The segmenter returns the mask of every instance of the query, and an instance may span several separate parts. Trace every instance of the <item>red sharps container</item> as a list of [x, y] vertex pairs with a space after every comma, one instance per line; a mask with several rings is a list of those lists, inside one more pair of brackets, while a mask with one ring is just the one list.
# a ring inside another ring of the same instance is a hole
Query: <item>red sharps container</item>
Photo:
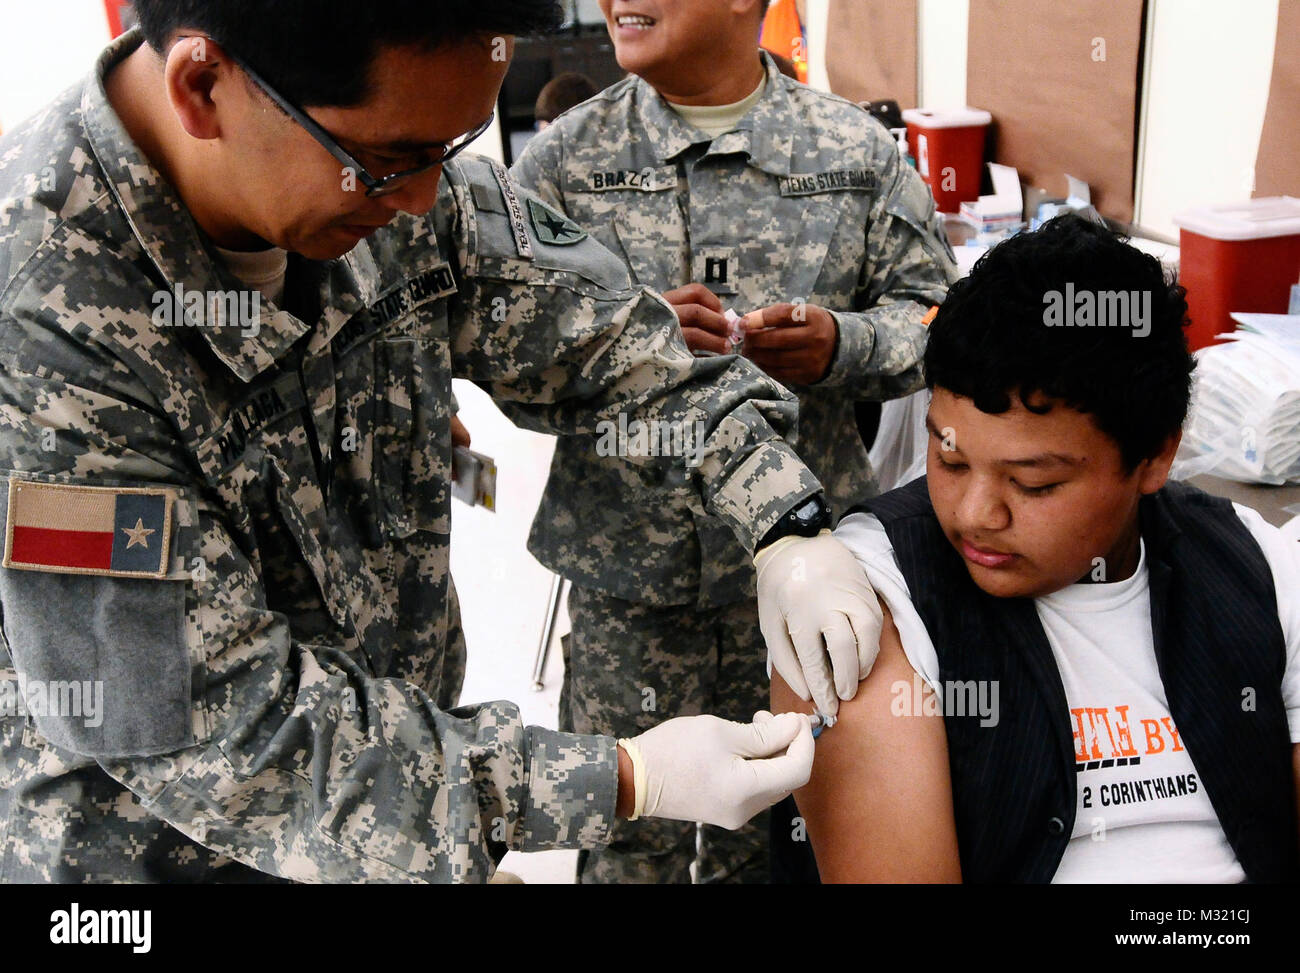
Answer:
[[982, 180], [986, 132], [993, 119], [989, 112], [968, 107], [943, 110], [910, 109], [903, 111], [909, 145], [917, 161], [918, 172], [931, 190], [940, 213], [957, 213], [961, 203], [978, 199]]
[[1173, 217], [1180, 230], [1179, 278], [1188, 293], [1189, 314], [1188, 343], [1194, 350], [1214, 343], [1216, 335], [1234, 330], [1232, 312], [1287, 313], [1291, 286], [1300, 281], [1300, 200], [1292, 197], [1263, 197], [1236, 204], [1202, 207]]

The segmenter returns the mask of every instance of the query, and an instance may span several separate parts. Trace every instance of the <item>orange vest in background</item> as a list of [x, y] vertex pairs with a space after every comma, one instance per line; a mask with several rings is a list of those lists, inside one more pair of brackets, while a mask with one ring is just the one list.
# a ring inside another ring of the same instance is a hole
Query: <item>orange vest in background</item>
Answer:
[[808, 80], [808, 53], [803, 29], [795, 0], [777, 0], [766, 13], [760, 37], [760, 44], [763, 48], [791, 59], [794, 63], [799, 80], [806, 84]]

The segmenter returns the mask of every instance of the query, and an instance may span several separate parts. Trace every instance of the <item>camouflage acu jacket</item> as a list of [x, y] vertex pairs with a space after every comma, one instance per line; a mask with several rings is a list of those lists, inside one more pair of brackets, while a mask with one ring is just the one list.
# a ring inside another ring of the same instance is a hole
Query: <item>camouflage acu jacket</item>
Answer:
[[516, 706], [503, 702], [443, 711], [459, 686], [442, 685], [448, 629], [456, 625], [448, 573], [451, 378], [477, 381], [520, 425], [574, 436], [623, 411], [658, 421], [702, 422], [709, 432], [701, 466], [683, 472], [750, 544], [819, 484], [775, 433], [793, 425], [795, 401], [751, 366], [695, 362], [675, 331], [671, 308], [631, 282], [624, 266], [595, 241], [511, 187], [502, 168], [473, 156], [448, 166], [434, 211], [400, 218], [336, 262], [290, 261], [288, 307], [319, 307], [319, 315], [265, 305], [251, 322], [220, 296], [240, 291], [169, 185], [130, 140], [107, 101], [102, 78], [140, 39], [132, 34], [107, 49], [91, 79], [0, 141], [0, 509], [6, 528], [0, 582], [0, 879], [8, 881], [206, 880], [459, 881], [483, 879], [507, 849], [590, 846], [605, 840], [616, 800], [616, 741], [522, 726]]
[[[796, 389], [800, 404], [798, 452], [822, 481], [837, 513], [875, 494], [875, 481], [855, 422], [854, 401], [897, 398], [920, 388], [925, 310], [942, 300], [957, 271], [930, 194], [915, 172], [902, 162], [890, 134], [856, 105], [789, 80], [766, 55], [768, 85], [761, 99], [733, 130], [714, 139], [689, 125], [642, 79], [628, 78], [562, 116], [532, 139], [511, 174], [626, 260], [637, 282], [661, 292], [699, 281], [739, 314], [777, 303], [805, 301], [834, 312], [841, 336], [831, 371], [818, 385]], [[643, 603], [715, 606], [754, 596], [753, 567], [739, 543], [666, 469], [605, 457], [591, 438], [573, 437], [558, 441], [547, 488], [530, 536], [530, 549], [544, 564], [579, 584]]]

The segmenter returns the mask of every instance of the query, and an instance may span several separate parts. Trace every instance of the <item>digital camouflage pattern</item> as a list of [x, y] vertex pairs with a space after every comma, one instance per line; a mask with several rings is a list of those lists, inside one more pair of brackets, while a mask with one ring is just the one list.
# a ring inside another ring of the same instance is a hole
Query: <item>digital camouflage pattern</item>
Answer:
[[[820, 486], [776, 433], [791, 431], [796, 403], [755, 368], [729, 360], [694, 363], [663, 300], [631, 284], [626, 269], [593, 239], [553, 245], [510, 214], [520, 206], [498, 166], [472, 156], [448, 165], [434, 212], [400, 218], [341, 259], [318, 264], [291, 257], [284, 307], [263, 306], [257, 334], [217, 319], [170, 328], [154, 321], [158, 293], [232, 291], [242, 287], [215, 258], [173, 190], [125, 134], [104, 93], [103, 76], [141, 41], [130, 33], [106, 50], [90, 80], [0, 141], [0, 494], [11, 480], [132, 488], [166, 486], [173, 501], [169, 573], [161, 580], [0, 569], [0, 679], [102, 680], [106, 719], [93, 733], [64, 715], [0, 715], [0, 879], [7, 881], [483, 881], [507, 849], [593, 847], [607, 839], [617, 795], [615, 740], [522, 726], [516, 706], [502, 702], [447, 710], [459, 688], [463, 652], [448, 570], [451, 378], [477, 381], [518, 424], [574, 436], [627, 408], [642, 418], [706, 422], [710, 435], [703, 466], [686, 474], [750, 548], [781, 515]], [[79, 740], [74, 751], [49, 738]]]
[[[685, 617], [679, 606], [654, 606], [619, 599], [590, 589], [570, 587], [567, 604], [574, 623], [565, 659], [566, 673], [560, 709], [562, 728], [585, 734], [607, 733], [620, 738], [632, 737], [669, 718], [707, 714], [748, 723], [756, 711], [769, 709], [764, 644], [755, 600], [747, 600], [709, 612], [707, 617]], [[735, 831], [703, 825], [701, 847], [697, 854], [697, 827], [694, 823], [652, 819], [615, 822], [608, 846], [580, 853], [577, 880], [586, 883], [689, 884], [694, 862], [700, 884], [727, 883], [763, 884], [769, 881], [767, 811]]]
[[[515, 177], [627, 260], [637, 281], [660, 292], [701, 282], [739, 315], [777, 303], [805, 301], [833, 312], [841, 339], [828, 376], [815, 386], [800, 388], [799, 453], [823, 482], [837, 514], [878, 492], [854, 414], [855, 400], [895, 398], [920, 389], [925, 310], [942, 300], [957, 273], [929, 191], [899, 156], [891, 136], [858, 106], [789, 81], [766, 54], [766, 92], [733, 131], [712, 139], [686, 122], [645, 81], [631, 77], [562, 116], [530, 142], [514, 169]], [[650, 670], [677, 670], [674, 698], [694, 711], [745, 719], [768, 704], [764, 643], [758, 630], [753, 561], [728, 530], [670, 476], [673, 470], [600, 455], [591, 437], [563, 437], [557, 443], [548, 483], [530, 535], [529, 549], [543, 564], [574, 581], [570, 612], [575, 659], [565, 674], [576, 730], [625, 734], [622, 707], [634, 704]], [[593, 882], [677, 881], [695, 854], [688, 833], [673, 822], [618, 822], [610, 846], [581, 856], [580, 879]], [[765, 816], [734, 836], [706, 829], [699, 879], [760, 881], [768, 845]], [[719, 671], [716, 639], [724, 639], [733, 662]], [[708, 688], [688, 677], [713, 666]], [[738, 638], [743, 619], [753, 621], [752, 638]], [[618, 645], [598, 647], [617, 631]]]
[[[800, 299], [834, 312], [840, 331], [839, 347], [827, 378], [815, 386], [796, 388], [800, 404], [798, 452], [822, 481], [837, 515], [878, 492], [854, 417], [854, 401], [895, 399], [920, 389], [925, 311], [942, 300], [958, 274], [929, 190], [901, 159], [892, 136], [860, 107], [787, 79], [767, 55], [767, 89], [734, 131], [713, 139], [688, 124], [642, 79], [628, 78], [565, 114], [531, 140], [513, 170], [514, 177], [626, 260], [637, 282], [661, 292], [699, 281], [739, 314]], [[754, 568], [742, 546], [665, 468], [600, 457], [592, 437], [566, 437], [557, 442], [548, 485], [530, 536], [530, 551], [548, 567], [578, 584], [633, 601], [713, 607], [755, 597]]]

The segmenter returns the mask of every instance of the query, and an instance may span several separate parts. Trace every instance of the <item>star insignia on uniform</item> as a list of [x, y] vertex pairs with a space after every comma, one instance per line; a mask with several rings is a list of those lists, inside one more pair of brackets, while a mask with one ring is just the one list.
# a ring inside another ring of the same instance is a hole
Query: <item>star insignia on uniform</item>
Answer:
[[570, 220], [534, 200], [529, 200], [529, 206], [533, 224], [539, 240], [547, 244], [565, 246], [575, 244], [586, 238], [587, 233]]
[[541, 222], [551, 234], [558, 239], [562, 239], [570, 234], [575, 235], [579, 232], [576, 227], [572, 227], [564, 221], [547, 214]]
[[137, 524], [133, 527], [126, 527], [120, 528], [128, 535], [128, 539], [127, 550], [138, 545], [148, 549], [148, 536], [156, 531], [152, 528], [146, 528], [143, 524], [142, 518], [137, 518]]

